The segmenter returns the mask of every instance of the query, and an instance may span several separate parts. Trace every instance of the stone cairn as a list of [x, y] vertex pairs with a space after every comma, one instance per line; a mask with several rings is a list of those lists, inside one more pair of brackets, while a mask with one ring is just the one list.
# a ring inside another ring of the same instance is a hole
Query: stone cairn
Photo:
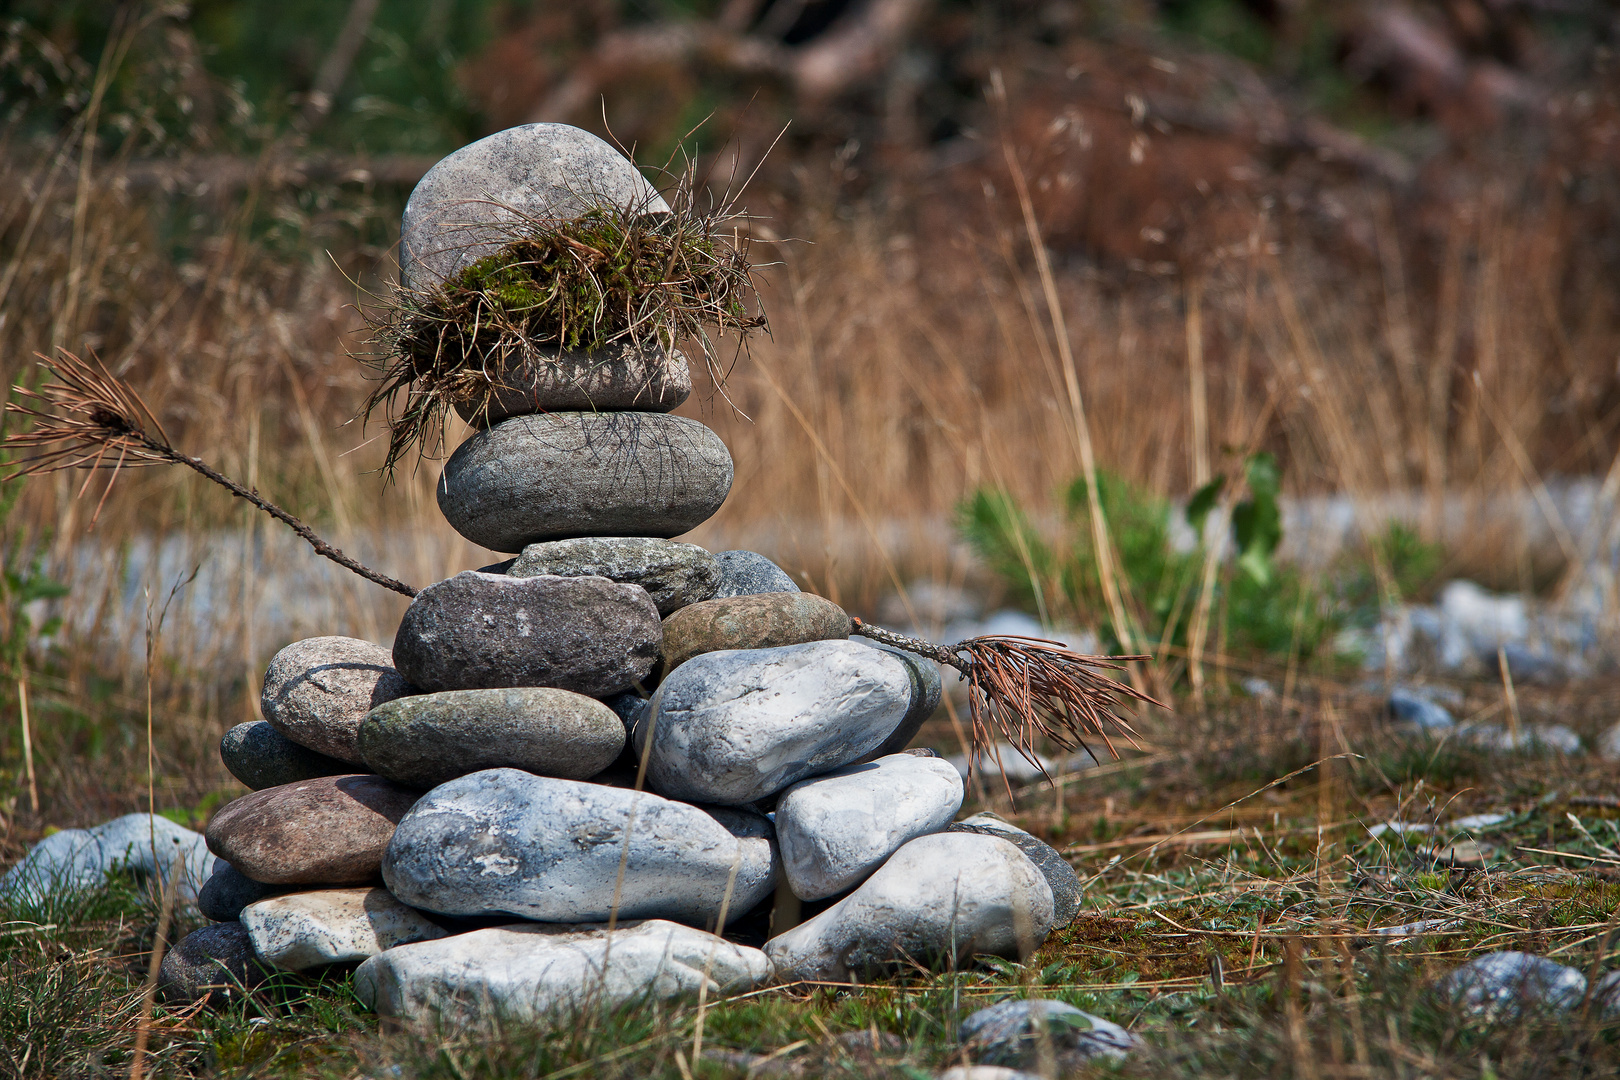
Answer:
[[[764, 556], [672, 541], [716, 513], [733, 483], [733, 462], [720, 438], [700, 422], [670, 414], [692, 390], [686, 360], [676, 351], [627, 346], [588, 356], [570, 354], [507, 381], [483, 409], [461, 411], [478, 429], [448, 458], [436, 496], [447, 521], [470, 541], [517, 557], [436, 583], [415, 596], [389, 650], [345, 636], [299, 640], [275, 655], [263, 680], [262, 720], [233, 727], [220, 746], [225, 765], [254, 792], [220, 809], [205, 832], [215, 863], [196, 900], [213, 925], [183, 939], [164, 962], [163, 989], [173, 1001], [246, 988], [270, 972], [357, 962], [356, 993], [382, 1016], [457, 1023], [483, 1017], [548, 1022], [584, 1005], [745, 990], [774, 981], [849, 981], [872, 973], [963, 964], [976, 954], [1024, 957], [1076, 912], [1080, 884], [1057, 851], [990, 814], [954, 823], [965, 793], [956, 769], [929, 751], [905, 749], [940, 700], [935, 662], [857, 638], [839, 606], [804, 592]], [[446, 157], [416, 187], [404, 213], [401, 264], [407, 287], [428, 287], [495, 249], [477, 227], [513, 210], [553, 221], [601, 204], [665, 206], [632, 164], [595, 136], [563, 125], [530, 125], [498, 133]]]

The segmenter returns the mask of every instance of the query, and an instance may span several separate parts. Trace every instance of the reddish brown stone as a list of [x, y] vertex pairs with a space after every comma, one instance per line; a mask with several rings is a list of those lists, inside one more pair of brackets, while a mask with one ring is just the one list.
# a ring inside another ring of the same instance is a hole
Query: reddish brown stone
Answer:
[[206, 831], [208, 848], [252, 880], [270, 884], [357, 884], [372, 881], [379, 876], [383, 852], [398, 822], [419, 795], [375, 775], [353, 774], [318, 778], [255, 792], [225, 806], [213, 818]]

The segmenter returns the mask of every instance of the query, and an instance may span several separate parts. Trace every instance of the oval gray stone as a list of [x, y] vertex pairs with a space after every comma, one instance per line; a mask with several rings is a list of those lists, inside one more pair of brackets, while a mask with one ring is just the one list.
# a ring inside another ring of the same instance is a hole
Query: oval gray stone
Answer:
[[396, 897], [414, 907], [447, 915], [511, 914], [546, 922], [602, 922], [610, 917], [623, 865], [618, 912], [619, 918], [668, 918], [710, 927], [724, 904], [728, 921], [747, 912], [773, 891], [777, 858], [767, 823], [758, 815], [744, 815], [741, 838], [703, 809], [645, 793], [500, 769], [468, 775], [435, 788], [400, 822], [383, 860], [383, 878]]
[[513, 224], [525, 219], [541, 222], [571, 220], [599, 207], [613, 207], [636, 213], [669, 213], [667, 203], [624, 155], [596, 135], [568, 125], [542, 122], [505, 129], [453, 152], [430, 169], [412, 190], [403, 215], [400, 251], [401, 277], [408, 288], [426, 292], [475, 261], [498, 251], [511, 237]]
[[814, 642], [771, 649], [710, 652], [687, 661], [663, 682], [651, 700], [647, 722], [636, 730], [633, 743], [639, 755], [651, 740], [647, 780], [650, 788], [673, 798], [737, 806], [764, 798], [799, 780], [835, 769], [861, 758], [885, 740], [910, 708], [911, 685], [905, 664], [892, 655], [844, 640]]
[[941, 759], [898, 754], [847, 767], [795, 784], [782, 793], [776, 805], [775, 824], [786, 878], [793, 893], [804, 900], [824, 899], [856, 886], [909, 840], [945, 829], [960, 808], [964, 797], [963, 783], [955, 768]]
[[698, 421], [674, 415], [636, 412], [557, 412], [516, 417], [470, 436], [448, 459], [437, 488], [438, 507], [461, 536], [496, 551], [518, 552], [535, 542], [584, 536], [673, 536], [690, 531], [716, 513], [730, 491], [734, 463], [719, 436]]
[[713, 598], [719, 598], [780, 592], [800, 592], [799, 588], [789, 575], [768, 558], [752, 551], [738, 549], [715, 553], [720, 569], [720, 580]]
[[921, 964], [936, 969], [963, 963], [976, 953], [1016, 958], [1028, 955], [1041, 944], [1052, 927], [1052, 894], [1044, 878], [1014, 844], [996, 837], [946, 833], [920, 837], [904, 845], [856, 891], [810, 920], [768, 941], [764, 947], [781, 981], [812, 980], [848, 982], [851, 977], [880, 973], [901, 965]]
[[445, 937], [446, 931], [381, 888], [353, 888], [290, 893], [251, 904], [242, 911], [240, 920], [259, 959], [282, 970], [298, 972], [335, 963], [360, 961], [400, 945]]
[[549, 686], [598, 697], [620, 692], [647, 678], [661, 648], [661, 626], [655, 606], [643, 588], [594, 577], [514, 577], [467, 571], [423, 589], [408, 607], [395, 638], [393, 660], [414, 685], [428, 691], [530, 686]]
[[157, 992], [163, 1001], [174, 1006], [190, 1005], [212, 993], [223, 1004], [264, 983], [272, 973], [255, 956], [245, 928], [238, 922], [223, 922], [194, 930], [166, 953], [160, 966]]
[[362, 762], [358, 746], [358, 726], [372, 707], [410, 693], [412, 689], [395, 669], [388, 650], [369, 641], [341, 636], [324, 636], [296, 641], [279, 651], [268, 666], [261, 695], [261, 713], [265, 720], [290, 740], [319, 753], [354, 765]]
[[1066, 1003], [1047, 999], [1020, 999], [1001, 1002], [970, 1014], [960, 1025], [959, 1036], [971, 1059], [1001, 1066], [1039, 1068], [1042, 1052], [1056, 1056], [1060, 1076], [1078, 1073], [1091, 1059], [1119, 1060], [1141, 1045], [1139, 1039], [1117, 1024], [1082, 1011]]
[[243, 908], [250, 904], [284, 892], [287, 887], [270, 885], [252, 880], [237, 870], [226, 860], [215, 858], [213, 872], [198, 892], [197, 905], [200, 912], [213, 922], [236, 922]]
[[1000, 837], [1017, 845], [1045, 877], [1053, 893], [1055, 926], [1060, 927], [1068, 925], [1078, 912], [1083, 893], [1077, 873], [1060, 852], [1040, 839], [1008, 822], [991, 812], [985, 811], [950, 825], [947, 832], [975, 833]]
[[215, 861], [202, 835], [158, 815], [140, 813], [123, 816], [88, 829], [69, 829], [51, 834], [33, 846], [22, 859], [0, 876], [0, 893], [9, 894], [15, 901], [36, 902], [58, 893], [99, 888], [109, 874], [129, 874], [165, 887], [173, 868], [180, 868], [175, 894], [182, 905], [194, 903], [199, 888], [211, 875]]
[[723, 650], [757, 650], [824, 640], [848, 639], [852, 621], [840, 606], [822, 597], [805, 593], [772, 593], [709, 600], [685, 607], [663, 620], [663, 662], [666, 675], [696, 655]]
[[867, 760], [905, 751], [922, 726], [938, 709], [943, 693], [940, 665], [933, 660], [859, 636], [852, 636], [851, 640], [894, 655], [906, 664], [911, 682], [911, 702], [908, 711], [882, 744], [868, 755]]
[[558, 348], [543, 358], [531, 360], [516, 369], [503, 370], [453, 402], [459, 415], [475, 427], [487, 427], [515, 416], [544, 412], [633, 410], [647, 412], [669, 412], [688, 398], [693, 385], [686, 360], [678, 350], [666, 350], [655, 342], [617, 341], [594, 351]]
[[719, 568], [714, 556], [700, 546], [651, 537], [582, 537], [528, 545], [504, 572], [511, 577], [528, 577], [540, 575], [571, 576], [600, 576], [618, 582], [638, 585], [647, 590], [662, 617], [711, 597], [719, 581]]
[[373, 709], [362, 726], [360, 744], [370, 769], [400, 784], [426, 789], [463, 775], [491, 768], [511, 767], [542, 775], [584, 780], [604, 770], [621, 754], [627, 742], [622, 721], [606, 704], [570, 691], [550, 688], [526, 687], [448, 691], [399, 699]]
[[221, 739], [220, 757], [229, 772], [251, 790], [260, 790], [321, 776], [353, 772], [352, 764], [317, 752], [290, 740], [265, 720], [243, 722], [233, 727]]
[[1440, 980], [1435, 989], [1443, 1003], [1491, 1023], [1515, 1020], [1527, 1014], [1567, 1011], [1580, 1005], [1586, 995], [1587, 979], [1580, 971], [1537, 955], [1514, 951], [1500, 951], [1479, 956], [1454, 969]]

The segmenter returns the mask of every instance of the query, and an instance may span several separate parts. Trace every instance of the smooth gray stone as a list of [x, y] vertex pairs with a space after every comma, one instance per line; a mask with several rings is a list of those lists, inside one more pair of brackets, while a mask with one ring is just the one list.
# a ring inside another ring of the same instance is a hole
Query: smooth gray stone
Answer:
[[1078, 912], [1083, 893], [1077, 874], [1060, 852], [1031, 834], [1007, 822], [991, 812], [985, 811], [950, 825], [946, 831], [976, 833], [1001, 837], [1017, 845], [1046, 878], [1054, 897], [1054, 927], [1068, 926]]
[[651, 700], [649, 721], [634, 733], [634, 749], [641, 755], [650, 737], [648, 787], [672, 798], [725, 805], [742, 805], [769, 796], [793, 783], [850, 764], [881, 744], [910, 708], [911, 684], [906, 665], [895, 657], [842, 639], [768, 649], [719, 651], [693, 657], [667, 677]]
[[855, 887], [909, 840], [943, 830], [960, 810], [964, 795], [963, 783], [953, 766], [936, 757], [926, 758], [901, 753], [850, 766], [793, 785], [780, 795], [775, 811], [775, 824], [785, 873], [792, 892], [803, 900], [821, 900]]
[[539, 222], [572, 220], [597, 207], [612, 207], [640, 214], [669, 213], [669, 207], [630, 161], [607, 142], [577, 127], [545, 122], [509, 128], [472, 143], [448, 155], [427, 172], [412, 191], [403, 215], [400, 251], [401, 278], [409, 289], [428, 291], [473, 262], [495, 253], [511, 239], [514, 224], [526, 219]]
[[1407, 687], [1395, 686], [1389, 693], [1387, 703], [1390, 713], [1397, 721], [1411, 726], [1420, 731], [1440, 733], [1455, 728], [1455, 721], [1448, 710], [1421, 692]]
[[922, 726], [938, 709], [943, 693], [943, 687], [939, 665], [934, 661], [903, 650], [879, 643], [859, 635], [853, 635], [850, 640], [895, 655], [906, 664], [911, 684], [911, 697], [908, 711], [884, 742], [867, 756], [868, 760], [905, 751]]
[[610, 934], [606, 925], [553, 926], [530, 923], [484, 929], [435, 941], [401, 946], [366, 961], [354, 972], [354, 990], [360, 1001], [383, 1016], [442, 1025], [445, 1031], [495, 1021], [550, 1028], [572, 1023], [582, 1010], [596, 1011], [637, 999], [653, 1002], [695, 995], [705, 986], [711, 996], [752, 989], [764, 983], [772, 969], [764, 953], [667, 920], [619, 922]]
[[1038, 1069], [1044, 1041], [1056, 1058], [1062, 1076], [1079, 1070], [1086, 1062], [1099, 1058], [1117, 1061], [1140, 1045], [1140, 1040], [1115, 1023], [1084, 1012], [1064, 1002], [1044, 999], [1007, 1000], [975, 1012], [960, 1023], [959, 1037], [970, 1058], [991, 1065]]
[[193, 931], [167, 951], [160, 966], [158, 992], [163, 1001], [173, 1006], [190, 1005], [212, 993], [222, 1005], [264, 983], [271, 974], [254, 954], [247, 932], [239, 922], [216, 923]]
[[719, 568], [714, 556], [696, 545], [656, 538], [655, 537], [583, 537], [528, 545], [505, 572], [511, 577], [527, 577], [540, 575], [604, 577], [614, 581], [639, 585], [648, 592], [662, 617], [688, 605], [710, 599], [719, 581]]
[[[398, 825], [383, 860], [383, 877], [394, 895], [410, 906], [447, 915], [510, 914], [545, 922], [589, 922], [609, 919], [622, 866], [619, 918], [665, 918], [708, 926], [725, 906], [728, 920], [743, 915], [773, 891], [777, 858], [767, 821], [758, 815], [729, 816], [724, 822], [697, 807], [625, 789], [536, 776], [508, 768], [462, 776], [429, 792]], [[727, 828], [727, 824], [747, 823], [741, 838]]]
[[1605, 1021], [1612, 1022], [1620, 1019], [1620, 971], [1612, 971], [1603, 975], [1593, 986], [1591, 999], [1599, 1010]]
[[294, 743], [265, 720], [243, 722], [233, 727], [223, 736], [220, 746], [221, 760], [234, 777], [253, 791], [322, 776], [352, 772], [353, 765]]
[[446, 931], [381, 888], [350, 888], [292, 893], [260, 901], [245, 908], [239, 921], [247, 931], [255, 954], [263, 961], [282, 970], [298, 972], [335, 963], [359, 961], [404, 944], [443, 938]]
[[713, 599], [778, 592], [800, 592], [799, 588], [790, 576], [767, 557], [751, 551], [738, 549], [716, 553], [715, 557], [720, 567], [720, 579]]
[[1515, 951], [1501, 951], [1477, 957], [1451, 971], [1438, 982], [1436, 989], [1442, 1001], [1487, 1023], [1515, 1020], [1523, 1014], [1567, 1011], [1580, 1005], [1586, 994], [1587, 981], [1581, 972], [1543, 957]]
[[198, 893], [197, 907], [204, 916], [215, 922], [237, 922], [242, 909], [250, 904], [284, 892], [287, 887], [267, 884], [255, 881], [234, 868], [228, 861], [216, 858], [212, 875], [203, 883]]
[[511, 417], [542, 412], [634, 410], [645, 412], [670, 412], [689, 397], [693, 385], [686, 359], [679, 350], [665, 350], [655, 339], [638, 342], [620, 339], [593, 351], [553, 348], [518, 365], [491, 373], [493, 380], [471, 385], [465, 394], [452, 401], [459, 415], [475, 427], [486, 427]]
[[325, 636], [296, 641], [279, 651], [268, 666], [261, 695], [261, 714], [267, 722], [292, 741], [324, 755], [355, 765], [362, 763], [358, 745], [358, 729], [366, 713], [376, 705], [411, 693], [411, 688], [394, 666], [388, 649], [369, 641], [341, 636]]
[[552, 576], [521, 578], [467, 571], [423, 589], [408, 608], [394, 640], [394, 661], [415, 686], [431, 691], [529, 686], [554, 687], [592, 696], [604, 696], [625, 690], [645, 679], [659, 656], [663, 630], [655, 607], [644, 589], [595, 577], [568, 578]]
[[1047, 1080], [1041, 1074], [997, 1065], [971, 1065], [969, 1066], [954, 1066], [937, 1074], [934, 1080]]
[[386, 703], [371, 711], [361, 729], [360, 745], [370, 769], [403, 785], [427, 789], [462, 775], [491, 768], [512, 767], [543, 775], [585, 780], [607, 768], [622, 752], [627, 742], [622, 721], [610, 708], [593, 698], [556, 688], [523, 687], [448, 691], [419, 695]]
[[672, 537], [689, 531], [712, 516], [724, 502], [733, 481], [733, 462], [720, 437], [696, 420], [674, 415], [634, 412], [557, 412], [514, 417], [470, 436], [447, 460], [436, 491], [439, 508], [454, 529], [471, 541], [499, 552], [518, 552], [537, 542], [587, 536], [633, 536]]
[[617, 715], [622, 723], [628, 739], [636, 726], [645, 718], [649, 703], [647, 699], [631, 690], [602, 699], [603, 703]]
[[915, 963], [938, 968], [962, 964], [974, 955], [989, 954], [1012, 958], [1027, 956], [1043, 942], [1053, 924], [1052, 893], [1043, 876], [1015, 845], [998, 837], [943, 832], [910, 841], [849, 896], [808, 921], [768, 941], [764, 947], [780, 981], [812, 980], [838, 982]]
[[203, 835], [183, 827], [159, 815], [129, 814], [89, 829], [68, 829], [44, 838], [0, 878], [0, 892], [23, 902], [37, 902], [59, 892], [93, 889], [102, 885], [109, 874], [128, 873], [165, 885], [177, 859], [180, 873], [175, 892], [180, 904], [195, 905], [197, 891], [212, 873], [215, 857], [209, 852]]

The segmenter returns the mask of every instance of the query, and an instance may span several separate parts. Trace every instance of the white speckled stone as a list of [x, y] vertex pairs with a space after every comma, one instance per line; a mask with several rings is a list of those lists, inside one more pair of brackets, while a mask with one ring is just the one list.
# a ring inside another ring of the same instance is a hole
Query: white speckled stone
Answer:
[[325, 636], [296, 641], [277, 652], [266, 672], [261, 695], [261, 711], [266, 721], [291, 741], [339, 761], [357, 765], [363, 762], [358, 743], [359, 726], [371, 708], [409, 693], [412, 689], [394, 666], [390, 650], [368, 641], [340, 636]]
[[1513, 1019], [1524, 1013], [1563, 1011], [1579, 1006], [1586, 993], [1587, 981], [1581, 972], [1543, 957], [1515, 951], [1502, 951], [1476, 957], [1450, 972], [1440, 980], [1437, 989], [1442, 1000], [1489, 1023]]
[[640, 997], [653, 1002], [694, 994], [706, 984], [710, 994], [747, 991], [765, 982], [771, 970], [764, 953], [670, 921], [619, 923], [611, 935], [605, 926], [563, 926], [524, 924], [492, 928], [390, 950], [363, 963], [354, 975], [355, 992], [361, 1001], [384, 1016], [455, 1026], [496, 1020], [548, 1026], [568, 1024], [580, 1009], [610, 1007]]
[[899, 963], [941, 966], [961, 963], [977, 953], [1021, 958], [1039, 946], [1053, 925], [1052, 890], [1037, 869], [1011, 841], [976, 834], [950, 833], [924, 836], [905, 844], [855, 892], [815, 917], [765, 943], [779, 980], [849, 981], [850, 976], [879, 972]]
[[912, 700], [912, 678], [906, 664], [893, 655], [842, 639], [757, 650], [727, 650], [701, 654], [681, 665], [661, 685], [651, 701], [648, 721], [635, 731], [635, 749], [639, 755], [651, 738], [648, 785], [671, 798], [738, 806], [768, 796], [797, 781], [848, 765], [882, 744], [907, 715]]
[[793, 892], [803, 900], [824, 899], [856, 886], [907, 841], [945, 829], [960, 808], [964, 797], [963, 783], [953, 766], [941, 759], [895, 754], [845, 768], [790, 786], [776, 804], [775, 821], [786, 876]]
[[300, 971], [329, 964], [366, 959], [398, 945], [444, 937], [447, 932], [379, 887], [312, 891], [282, 895], [247, 905], [238, 918], [247, 931], [257, 957], [283, 970]]

